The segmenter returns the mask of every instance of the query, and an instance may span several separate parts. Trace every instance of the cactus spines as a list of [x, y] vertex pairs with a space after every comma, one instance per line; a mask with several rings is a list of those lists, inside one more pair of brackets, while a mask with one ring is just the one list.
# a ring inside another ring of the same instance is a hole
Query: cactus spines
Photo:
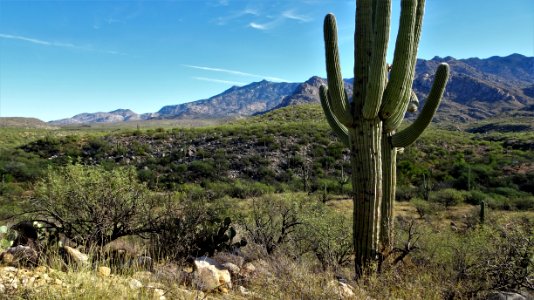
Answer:
[[418, 46], [421, 30], [425, 0], [401, 0], [401, 14], [392, 67], [390, 73], [386, 60], [386, 54], [390, 28], [391, 0], [356, 0], [355, 56], [353, 98], [349, 100], [343, 87], [337, 42], [337, 33], [335, 17], [330, 13], [325, 17], [324, 28], [326, 67], [328, 79], [328, 87], [321, 87], [320, 92], [321, 103], [328, 122], [343, 143], [350, 148], [354, 209], [353, 220], [356, 273], [359, 277], [370, 261], [376, 259], [379, 247], [390, 247], [392, 236], [393, 203], [395, 196], [396, 172], [396, 155], [398, 148], [410, 145], [418, 138], [430, 122], [440, 102], [449, 74], [448, 65], [443, 64], [438, 67], [434, 84], [425, 105], [416, 120], [404, 130], [396, 132], [407, 111], [416, 111], [418, 104], [417, 96], [412, 90]]

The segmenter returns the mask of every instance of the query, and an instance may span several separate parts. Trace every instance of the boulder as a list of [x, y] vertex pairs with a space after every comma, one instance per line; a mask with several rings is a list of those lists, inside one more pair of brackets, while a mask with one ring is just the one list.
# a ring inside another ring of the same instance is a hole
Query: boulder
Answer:
[[237, 289], [241, 295], [246, 297], [249, 298], [258, 298], [259, 296], [255, 293], [248, 290], [244, 287], [242, 286], [237, 286]]
[[230, 272], [231, 275], [234, 276], [238, 275], [240, 272], [240, 268], [236, 265], [235, 264], [230, 262], [227, 262], [222, 264], [222, 267]]
[[337, 280], [331, 280], [333, 281], [329, 282], [328, 287], [332, 289], [341, 299], [353, 298], [355, 295], [353, 288], [353, 287], [344, 282]]
[[98, 276], [103, 277], [109, 277], [111, 274], [111, 269], [109, 267], [101, 266], [97, 268], [97, 272]]
[[244, 278], [249, 278], [253, 276], [256, 272], [256, 268], [252, 263], [248, 262], [243, 265], [240, 271], [240, 275]]
[[143, 285], [139, 280], [135, 279], [131, 279], [129, 282], [129, 285], [132, 290], [135, 290], [140, 289], [144, 286]]
[[68, 246], [64, 246], [62, 249], [64, 250], [65, 258], [66, 259], [68, 263], [72, 263], [77, 265], [80, 266], [84, 266], [89, 264], [89, 259], [88, 255], [83, 253], [76, 249]]
[[491, 294], [487, 297], [487, 300], [527, 300], [528, 298], [522, 295], [517, 293], [508, 292], [504, 292], [500, 291], [502, 292], [495, 292]]
[[231, 276], [229, 271], [216, 261], [210, 258], [206, 257], [199, 257], [194, 260], [194, 269], [195, 267], [193, 282], [194, 286], [200, 290], [205, 292], [218, 290], [226, 293], [228, 288], [232, 288]]
[[29, 246], [19, 245], [17, 246], [8, 248], [7, 250], [0, 254], [0, 262], [6, 265], [16, 267], [33, 267], [37, 266], [39, 258], [38, 252]]
[[231, 253], [225, 252], [217, 252], [213, 258], [217, 261], [222, 264], [229, 262], [234, 264], [240, 268], [243, 266], [244, 262], [244, 258], [240, 256]]

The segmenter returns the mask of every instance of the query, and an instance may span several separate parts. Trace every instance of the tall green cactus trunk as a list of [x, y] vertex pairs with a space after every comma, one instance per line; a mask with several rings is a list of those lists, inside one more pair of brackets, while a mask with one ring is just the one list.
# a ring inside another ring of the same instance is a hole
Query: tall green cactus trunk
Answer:
[[386, 61], [390, 22], [391, 0], [356, 0], [356, 14], [354, 84], [353, 99], [349, 100], [345, 92], [340, 68], [335, 17], [331, 14], [326, 16], [324, 24], [324, 34], [326, 53], [326, 66], [328, 78], [328, 87], [321, 87], [320, 93], [322, 106], [329, 124], [344, 143], [350, 148], [351, 154], [354, 212], [353, 222], [356, 274], [360, 276], [367, 265], [377, 257], [380, 247], [387, 248], [392, 244], [393, 212], [396, 178], [396, 148], [408, 146], [417, 139], [430, 122], [440, 102], [448, 76], [448, 64], [441, 64], [438, 68], [434, 84], [423, 109], [415, 121], [403, 131], [396, 132], [403, 119], [414, 94], [411, 89], [415, 72], [416, 55], [420, 34], [425, 0], [401, 0], [401, 14], [392, 69], [388, 78], [388, 68]]
[[381, 216], [380, 225], [381, 229], [380, 234], [380, 250], [386, 252], [391, 248], [393, 241], [393, 232], [394, 218], [393, 220], [394, 203], [396, 191], [396, 163], [397, 149], [391, 146], [390, 143], [391, 134], [383, 132], [381, 141], [382, 143], [382, 156], [383, 196], [381, 208]]
[[[359, 119], [355, 124], [359, 130], [350, 129], [349, 132], [352, 174], [353, 196], [353, 201], [354, 205], [353, 218], [354, 244], [358, 268], [367, 265], [370, 261], [376, 257], [379, 240], [380, 218], [379, 212], [382, 199], [381, 190], [382, 183], [380, 138], [382, 131], [380, 120], [377, 118], [372, 120]], [[359, 268], [356, 272], [361, 273]]]

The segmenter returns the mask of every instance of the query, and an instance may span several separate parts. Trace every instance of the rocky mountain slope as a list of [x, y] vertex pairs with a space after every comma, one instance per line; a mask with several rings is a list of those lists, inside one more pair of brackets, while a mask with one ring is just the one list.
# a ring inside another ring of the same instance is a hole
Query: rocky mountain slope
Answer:
[[148, 118], [143, 115], [140, 115], [128, 109], [119, 109], [109, 112], [85, 113], [78, 114], [73, 117], [59, 120], [51, 121], [50, 124], [55, 125], [72, 125], [76, 124], [99, 123], [110, 123], [148, 119]]
[[50, 129], [54, 128], [54, 127], [47, 123], [41, 120], [36, 118], [14, 117], [0, 117], [0, 127], [6, 127], [29, 128], [35, 128]]
[[156, 117], [164, 119], [171, 118], [221, 118], [230, 117], [249, 116], [259, 112], [267, 111], [272, 109], [280, 103], [284, 97], [293, 93], [298, 84], [296, 83], [275, 83], [264, 80], [263, 81], [254, 83], [241, 87], [233, 87], [220, 94], [205, 100], [201, 100], [183, 104], [166, 106], [159, 110]]
[[[512, 114], [533, 115], [534, 95], [534, 57], [527, 57], [516, 53], [506, 57], [492, 57], [485, 59], [474, 58], [462, 59], [436, 57], [430, 60], [419, 59], [416, 66], [416, 75], [413, 87], [423, 104], [431, 87], [435, 70], [440, 62], [447, 62], [451, 67], [451, 75], [442, 104], [436, 117], [438, 121], [446, 120], [463, 122], [482, 119], [503, 114]], [[319, 87], [327, 83], [325, 79], [314, 76], [303, 83], [277, 83], [266, 81], [257, 82], [241, 87], [233, 87], [211, 98], [182, 104], [165, 106], [157, 112], [140, 115], [128, 110], [118, 110], [107, 113], [81, 114], [72, 118], [51, 122], [56, 125], [90, 123], [101, 123], [153, 119], [204, 119], [237, 117], [253, 115], [292, 105], [319, 102]], [[352, 95], [351, 79], [346, 81], [347, 94]]]
[[530, 105], [534, 104], [534, 96], [528, 92], [534, 83], [534, 58], [516, 54], [506, 57], [493, 57], [483, 60], [476, 58], [457, 60], [451, 57], [440, 58], [436, 57], [431, 60], [418, 60], [413, 88], [423, 102], [431, 87], [434, 72], [440, 62], [447, 62], [451, 67], [451, 76], [446, 89], [443, 102], [438, 112], [438, 119], [448, 119], [458, 121], [464, 121], [477, 120], [515, 111], [527, 110]]

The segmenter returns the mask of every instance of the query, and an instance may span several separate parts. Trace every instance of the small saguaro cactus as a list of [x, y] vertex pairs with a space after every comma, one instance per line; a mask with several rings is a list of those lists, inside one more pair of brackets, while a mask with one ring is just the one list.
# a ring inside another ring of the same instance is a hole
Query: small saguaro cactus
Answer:
[[438, 67], [433, 85], [423, 109], [413, 123], [401, 131], [397, 132], [407, 110], [415, 107], [418, 101], [412, 88], [415, 71], [416, 58], [424, 10], [425, 0], [401, 0], [401, 15], [391, 71], [386, 62], [386, 56], [390, 26], [391, 0], [356, 0], [355, 58], [353, 96], [350, 101], [345, 93], [338, 52], [336, 21], [334, 15], [328, 13], [324, 22], [324, 33], [328, 87], [323, 86], [320, 90], [321, 103], [328, 122], [339, 137], [350, 149], [354, 209], [353, 220], [356, 274], [361, 275], [364, 269], [370, 262], [378, 257], [380, 247], [385, 248], [391, 247], [393, 217], [392, 216], [396, 179], [396, 154], [398, 150], [411, 144], [418, 138], [430, 122], [441, 100], [449, 74], [448, 64], [442, 64]]
[[485, 213], [486, 207], [486, 203], [485, 201], [481, 201], [480, 204], [480, 216], [479, 214], [480, 219], [480, 223], [483, 224], [484, 224], [485, 220]]

